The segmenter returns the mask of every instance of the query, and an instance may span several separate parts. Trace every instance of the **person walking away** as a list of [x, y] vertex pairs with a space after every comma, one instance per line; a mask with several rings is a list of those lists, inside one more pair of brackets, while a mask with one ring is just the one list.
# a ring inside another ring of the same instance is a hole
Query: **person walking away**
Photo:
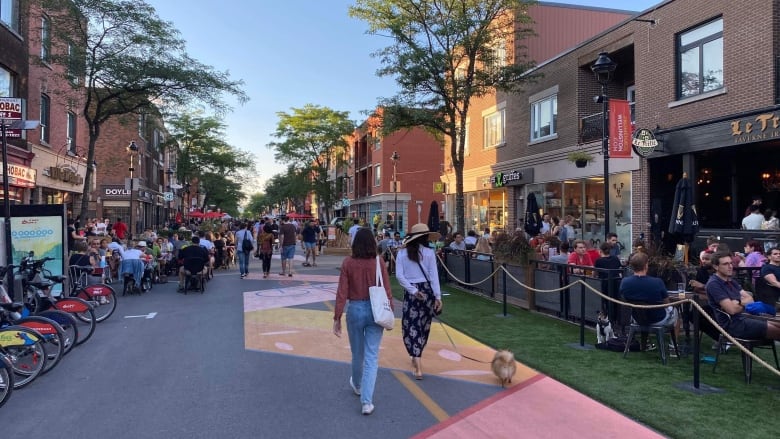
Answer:
[[384, 329], [374, 322], [373, 314], [368, 288], [375, 285], [377, 264], [380, 266], [382, 282], [392, 308], [393, 302], [388, 273], [384, 265], [377, 261], [377, 249], [371, 230], [363, 228], [356, 233], [352, 246], [352, 255], [343, 260], [338, 285], [334, 316], [333, 333], [339, 338], [342, 332], [341, 317], [346, 306], [347, 310], [347, 329], [352, 357], [349, 383], [354, 393], [359, 396], [362, 408], [362, 414], [369, 415], [374, 412], [373, 397], [378, 367], [379, 348]]
[[[312, 221], [306, 221], [302, 230], [301, 235], [305, 251], [305, 261], [302, 265], [306, 267], [317, 266], [316, 261], [316, 254], [315, 249], [317, 242], [317, 229], [312, 223]], [[309, 263], [309, 257], [311, 257], [311, 263]]]
[[245, 222], [242, 229], [236, 232], [236, 242], [239, 262], [240, 278], [243, 279], [248, 275], [248, 266], [252, 251], [255, 247], [255, 241], [250, 228], [250, 222]]
[[274, 234], [270, 222], [268, 222], [260, 229], [257, 241], [257, 254], [262, 260], [263, 279], [267, 279], [270, 274], [270, 270], [273, 251]]
[[441, 293], [434, 250], [427, 246], [428, 242], [438, 240], [441, 235], [437, 232], [430, 232], [426, 224], [418, 223], [412, 227], [410, 232], [403, 240], [404, 247], [398, 253], [396, 263], [396, 276], [405, 293], [403, 306], [402, 333], [405, 347], [412, 360], [412, 372], [415, 378], [419, 380], [423, 379], [421, 357], [428, 340], [433, 317], [442, 311]]
[[284, 276], [286, 273], [289, 278], [293, 276], [292, 269], [296, 243], [296, 229], [294, 225], [290, 223], [287, 217], [282, 217], [282, 223], [279, 229], [279, 237], [281, 249], [281, 261], [282, 271], [280, 275]]

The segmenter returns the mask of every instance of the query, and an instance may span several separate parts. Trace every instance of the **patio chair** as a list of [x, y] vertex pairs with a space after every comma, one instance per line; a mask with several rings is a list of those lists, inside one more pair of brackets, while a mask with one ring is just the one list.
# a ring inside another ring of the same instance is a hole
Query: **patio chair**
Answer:
[[[627, 355], [631, 344], [637, 332], [641, 332], [641, 337], [640, 346], [645, 347], [647, 342], [647, 335], [651, 333], [655, 334], [657, 339], [659, 353], [660, 353], [662, 364], [666, 366], [668, 356], [665, 339], [665, 332], [669, 333], [672, 344], [679, 360], [680, 355], [675, 333], [674, 332], [674, 325], [654, 325], [650, 320], [649, 313], [650, 309], [640, 308], [632, 308], [626, 347], [624, 351], [624, 359]], [[639, 305], [652, 305], [643, 301], [626, 301], [629, 303]]]
[[[780, 364], [778, 361], [778, 357], [774, 340], [768, 339], [745, 339], [731, 336], [751, 352], [756, 348], [771, 348], [773, 353], [776, 368], [780, 370]], [[752, 379], [752, 365], [753, 359], [744, 352], [740, 352], [742, 359], [743, 371], [746, 384], [750, 384]], [[718, 347], [714, 364], [713, 365], [713, 373], [715, 372], [721, 352], [726, 353], [725, 345], [728, 341], [724, 335], [720, 334], [718, 340]], [[727, 313], [717, 308], [715, 312], [724, 314], [731, 318]]]

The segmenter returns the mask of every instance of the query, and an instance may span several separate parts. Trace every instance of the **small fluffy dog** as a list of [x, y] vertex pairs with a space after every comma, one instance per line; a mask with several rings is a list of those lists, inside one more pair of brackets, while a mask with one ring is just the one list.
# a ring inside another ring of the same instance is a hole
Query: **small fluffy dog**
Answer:
[[610, 323], [608, 316], [604, 312], [599, 312], [597, 318], [596, 327], [597, 343], [601, 344], [607, 342], [607, 340], [611, 339], [616, 337]]
[[498, 350], [495, 354], [491, 364], [492, 371], [499, 380], [503, 388], [507, 383], [511, 383], [511, 380], [516, 371], [516, 365], [514, 355], [511, 351], [505, 350]]

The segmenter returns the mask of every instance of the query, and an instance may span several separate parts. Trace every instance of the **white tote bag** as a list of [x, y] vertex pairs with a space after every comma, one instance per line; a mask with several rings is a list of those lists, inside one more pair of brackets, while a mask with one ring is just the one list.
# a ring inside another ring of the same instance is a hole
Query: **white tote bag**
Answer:
[[369, 287], [369, 292], [372, 310], [375, 323], [388, 330], [392, 330], [394, 326], [395, 317], [389, 302], [385, 288], [383, 286], [380, 264], [380, 258], [376, 257], [376, 286]]

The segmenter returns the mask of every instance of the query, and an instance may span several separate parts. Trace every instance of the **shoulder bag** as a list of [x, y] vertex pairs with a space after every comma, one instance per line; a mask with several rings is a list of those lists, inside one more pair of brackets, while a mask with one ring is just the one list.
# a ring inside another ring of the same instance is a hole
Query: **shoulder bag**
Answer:
[[395, 318], [394, 314], [387, 297], [387, 293], [383, 285], [382, 275], [380, 265], [381, 262], [379, 256], [376, 259], [376, 271], [375, 280], [376, 286], [369, 287], [369, 293], [373, 315], [375, 323], [388, 330], [392, 330], [394, 326]]
[[[431, 288], [431, 292], [432, 290], [432, 285], [429, 278], [428, 277], [426, 272], [423, 267], [419, 261], [417, 261], [417, 263], [422, 273], [426, 280], [428, 287]], [[436, 316], [440, 316], [442, 312], [440, 308], [438, 311], [434, 309], [433, 311]]]
[[247, 253], [251, 253], [253, 246], [251, 239], [247, 239], [249, 234], [250, 233], [248, 229], [244, 229], [245, 234], [244, 232], [242, 243], [242, 248], [243, 252]]

